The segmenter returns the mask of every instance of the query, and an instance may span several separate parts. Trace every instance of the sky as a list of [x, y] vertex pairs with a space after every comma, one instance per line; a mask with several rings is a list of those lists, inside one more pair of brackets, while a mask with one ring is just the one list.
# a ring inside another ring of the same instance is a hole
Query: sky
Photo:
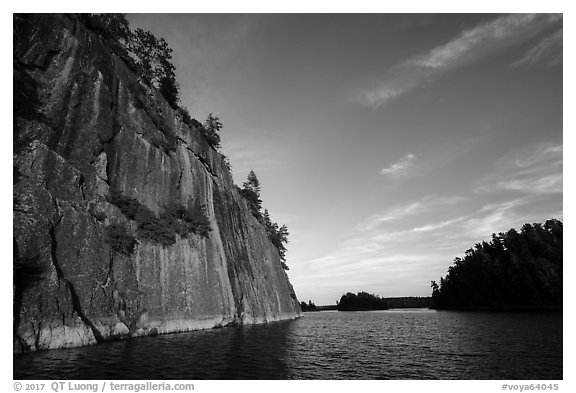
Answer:
[[222, 151], [230, 160], [235, 181], [240, 186], [252, 169], [261, 181], [263, 206], [269, 210], [273, 220], [287, 225], [290, 232], [287, 255], [288, 275], [300, 301], [312, 300], [316, 305], [333, 304], [346, 292], [364, 291], [383, 296], [429, 296], [431, 281], [444, 276], [455, 257], [462, 257], [465, 251], [495, 233], [552, 218], [563, 219], [563, 17], [559, 14], [128, 14], [132, 28], [140, 27], [166, 39], [171, 47], [183, 104], [201, 122], [211, 111], [222, 120]]

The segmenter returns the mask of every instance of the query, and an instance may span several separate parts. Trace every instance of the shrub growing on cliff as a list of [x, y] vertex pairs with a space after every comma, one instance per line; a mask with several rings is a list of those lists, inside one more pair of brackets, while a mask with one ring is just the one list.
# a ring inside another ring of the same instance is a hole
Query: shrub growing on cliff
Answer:
[[143, 239], [166, 246], [172, 246], [176, 241], [175, 233], [169, 221], [161, 219], [152, 214], [142, 212], [144, 213], [137, 216], [136, 220], [138, 227], [138, 235]]
[[194, 232], [199, 235], [203, 237], [208, 237], [209, 233], [212, 229], [209, 221], [207, 216], [205, 212], [205, 207], [198, 203], [194, 203], [187, 211], [184, 215], [183, 219], [191, 224]]
[[111, 188], [108, 195], [106, 197], [108, 201], [118, 207], [126, 217], [136, 222], [138, 228], [137, 233], [140, 238], [164, 245], [165, 246], [174, 244], [175, 240], [174, 231], [170, 229], [169, 223], [159, 218], [147, 207], [139, 202], [137, 199], [125, 196], [117, 189]]
[[203, 205], [197, 202], [189, 201], [189, 208], [173, 201], [165, 206], [159, 216], [136, 199], [124, 195], [117, 189], [111, 188], [108, 195], [106, 197], [108, 201], [118, 207], [124, 215], [130, 219], [135, 221], [137, 225], [137, 231], [139, 238], [167, 246], [173, 245], [176, 241], [176, 233], [181, 237], [185, 238], [191, 233], [195, 233], [202, 237], [209, 237], [211, 227]]
[[118, 207], [125, 216], [132, 220], [134, 220], [139, 211], [144, 207], [137, 199], [129, 197], [123, 195], [121, 191], [115, 188], [110, 188], [109, 192], [106, 196], [107, 201], [112, 204]]
[[173, 202], [165, 206], [164, 210], [161, 214], [161, 218], [167, 221], [173, 230], [180, 236], [185, 238], [191, 233], [195, 233], [203, 237], [208, 237], [210, 232], [212, 229], [203, 205], [197, 202], [189, 201], [190, 207], [186, 207], [178, 203]]
[[105, 232], [106, 239], [110, 245], [112, 250], [113, 251], [120, 254], [130, 255], [134, 253], [136, 244], [138, 243], [135, 237], [131, 233], [130, 229], [127, 225], [118, 223], [112, 223], [106, 227]]

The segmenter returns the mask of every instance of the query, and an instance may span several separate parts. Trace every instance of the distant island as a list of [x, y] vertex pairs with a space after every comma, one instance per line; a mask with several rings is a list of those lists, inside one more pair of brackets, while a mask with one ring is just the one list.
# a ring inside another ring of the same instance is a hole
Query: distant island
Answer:
[[340, 300], [337, 304], [337, 311], [354, 311], [377, 310], [385, 310], [389, 309], [389, 307], [385, 300], [376, 295], [370, 294], [366, 292], [359, 292], [356, 294], [349, 292], [340, 298]]
[[[383, 309], [393, 309], [416, 308], [430, 308], [432, 305], [432, 297], [389, 297], [381, 298], [375, 295], [367, 294], [370, 296], [381, 300], [387, 307]], [[339, 310], [341, 300], [336, 302], [338, 304], [316, 306], [310, 299], [308, 303], [301, 302], [301, 308], [303, 312], [326, 311], [335, 311]], [[378, 310], [383, 308], [364, 308], [361, 310]], [[356, 295], [350, 294], [357, 298], [361, 294], [366, 292], [360, 292]], [[356, 310], [346, 309], [341, 311], [358, 311]], [[350, 298], [352, 297], [344, 295], [342, 297]], [[361, 295], [362, 298], [365, 295]]]
[[301, 309], [303, 312], [318, 311], [320, 311], [319, 310], [314, 303], [313, 303], [310, 299], [308, 303], [302, 302], [300, 303]]
[[449, 267], [446, 277], [440, 279], [440, 283], [432, 282], [432, 300], [436, 309], [455, 310], [562, 310], [563, 280], [563, 222], [552, 218], [544, 224], [525, 224], [518, 233], [514, 228], [505, 233], [493, 234], [491, 241], [478, 243], [472, 248], [466, 251], [464, 259], [456, 258], [453, 265]]

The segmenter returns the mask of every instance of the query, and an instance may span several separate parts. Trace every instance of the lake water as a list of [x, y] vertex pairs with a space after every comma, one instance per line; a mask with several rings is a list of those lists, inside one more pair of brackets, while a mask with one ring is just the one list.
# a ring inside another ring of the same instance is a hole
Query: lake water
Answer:
[[90, 347], [14, 355], [14, 379], [309, 379], [562, 379], [562, 313], [506, 313], [454, 312], [427, 310], [391, 310], [368, 312], [325, 312], [307, 313], [300, 319], [261, 325], [235, 327], [141, 338], [105, 343]]

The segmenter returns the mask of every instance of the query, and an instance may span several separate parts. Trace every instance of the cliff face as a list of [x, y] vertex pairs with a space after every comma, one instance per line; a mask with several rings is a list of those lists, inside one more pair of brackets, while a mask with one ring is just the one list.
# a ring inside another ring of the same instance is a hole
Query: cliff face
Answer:
[[[235, 324], [259, 323], [298, 317], [300, 313], [299, 303], [283, 269], [276, 249], [237, 191], [223, 157], [206, 143], [198, 130], [185, 124], [155, 89], [151, 89], [138, 80], [138, 75], [77, 16], [40, 15], [14, 18], [14, 216], [13, 220], [14, 268], [14, 348], [15, 352], [87, 345], [108, 339], [183, 331]], [[113, 251], [107, 230], [111, 223], [122, 224], [131, 233], [138, 233], [137, 223], [109, 201], [110, 190], [115, 190], [159, 215], [169, 203], [189, 204], [191, 200], [204, 205], [211, 229], [207, 238], [192, 233], [185, 238], [176, 235], [174, 244], [168, 246], [140, 236], [132, 254]]]

